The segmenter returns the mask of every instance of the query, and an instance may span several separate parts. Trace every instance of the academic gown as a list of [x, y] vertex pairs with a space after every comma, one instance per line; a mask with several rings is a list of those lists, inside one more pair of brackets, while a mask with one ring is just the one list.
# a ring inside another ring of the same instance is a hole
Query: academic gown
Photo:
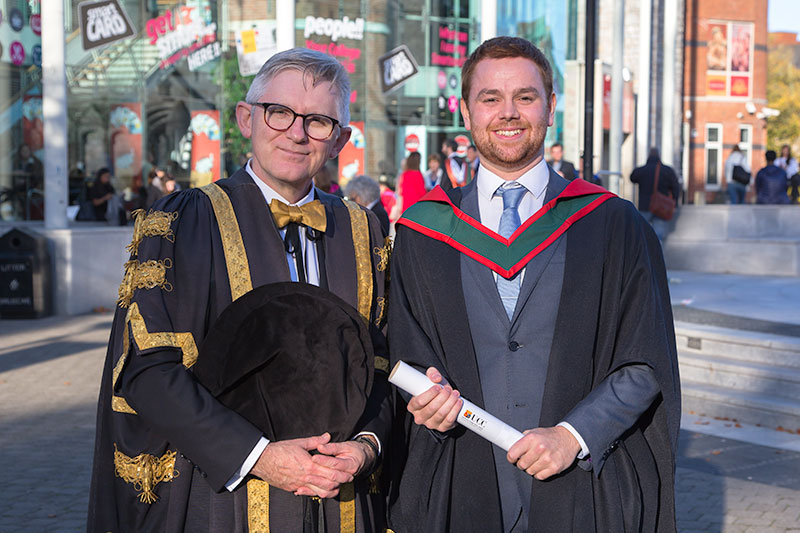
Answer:
[[[675, 339], [665, 269], [657, 237], [630, 203], [615, 197], [605, 202], [569, 227], [563, 284], [542, 403], [540, 427], [554, 426], [611, 372], [627, 364], [651, 365], [662, 392], [651, 408], [621, 438], [598, 475], [574, 465], [561, 474], [542, 482], [531, 477], [532, 489], [529, 532], [620, 531], [674, 531], [674, 470], [680, 414], [680, 397]], [[459, 426], [442, 436], [414, 423], [402, 398], [397, 399], [388, 526], [397, 532], [501, 531], [501, 511], [491, 443]], [[447, 244], [398, 224], [391, 268], [389, 335], [391, 365], [401, 359], [421, 369], [435, 365], [462, 396], [483, 407], [481, 386], [460, 277], [460, 252]], [[447, 192], [454, 205], [460, 205], [461, 189]]]
[[[132, 253], [120, 291], [122, 303], [116, 310], [101, 386], [88, 521], [88, 531], [262, 531], [266, 515], [273, 531], [302, 530], [302, 498], [270, 486], [268, 502], [259, 491], [259, 502], [247, 495], [253, 486], [250, 475], [231, 493], [224, 487], [259, 440], [261, 432], [247, 420], [218, 402], [192, 376], [191, 367], [207, 331], [233, 298], [268, 283], [291, 281], [283, 243], [261, 191], [243, 169], [229, 179], [218, 181], [217, 202], [229, 198], [236, 220], [216, 213], [210, 197], [199, 188], [162, 198], [135, 229]], [[317, 196], [325, 207], [328, 224], [324, 239], [328, 289], [370, 318], [375, 354], [386, 355], [383, 333], [385, 263], [381, 262], [385, 242], [375, 215], [359, 207], [354, 214], [340, 199], [317, 190]], [[374, 432], [385, 446], [389, 441], [391, 410], [385, 372], [376, 370], [365, 413], [357, 429]], [[355, 481], [355, 530], [372, 531], [374, 495], [368, 494], [366, 479]], [[324, 500], [328, 531], [338, 531], [341, 498]], [[360, 239], [362, 268], [358, 269], [353, 233]], [[350, 223], [360, 213], [365, 215], [361, 225]]]

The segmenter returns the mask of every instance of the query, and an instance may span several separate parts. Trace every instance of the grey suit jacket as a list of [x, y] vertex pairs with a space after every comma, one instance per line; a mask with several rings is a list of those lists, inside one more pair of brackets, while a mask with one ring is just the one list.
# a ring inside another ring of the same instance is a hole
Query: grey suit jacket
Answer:
[[[634, 425], [637, 420], [650, 406], [659, 393], [659, 387], [651, 369], [645, 365], [630, 365], [614, 371], [563, 419], [574, 428], [584, 440], [589, 455], [578, 462], [583, 469], [591, 469], [598, 475], [607, 457], [616, 447], [620, 436]], [[565, 241], [568, 237], [569, 231], [545, 251], [528, 264], [515, 311], [510, 324], [501, 303], [491, 270], [472, 260], [462, 261], [462, 272], [473, 277], [472, 282], [477, 283], [477, 292], [485, 298], [481, 311], [493, 325], [504, 323], [509, 330], [509, 340], [523, 327], [519, 320], [532, 320], [526, 317], [525, 306], [529, 303], [533, 307], [530, 297], [545, 269], [557, 268], [558, 260], [553, 261], [553, 257], [561, 254], [561, 267], [563, 271]], [[480, 221], [477, 189], [475, 180], [463, 188], [461, 210]], [[544, 203], [550, 201], [563, 191], [569, 182], [551, 170]], [[538, 360], [539, 366], [530, 378], [535, 381], [546, 374], [546, 358], [543, 370]], [[538, 426], [538, 406], [534, 416], [525, 427], [516, 428], [522, 430]], [[555, 318], [558, 308], [557, 303], [544, 312]], [[545, 297], [559, 298], [561, 284], [558, 282], [557, 293]], [[540, 382], [537, 394], [541, 395], [544, 387]], [[562, 271], [561, 278], [551, 276], [548, 280], [562, 279], [565, 284]], [[480, 366], [481, 355], [476, 345], [476, 351]], [[537, 308], [535, 317], [540, 315], [543, 309]], [[472, 329], [477, 325], [470, 321]], [[541, 397], [535, 404], [541, 405]]]

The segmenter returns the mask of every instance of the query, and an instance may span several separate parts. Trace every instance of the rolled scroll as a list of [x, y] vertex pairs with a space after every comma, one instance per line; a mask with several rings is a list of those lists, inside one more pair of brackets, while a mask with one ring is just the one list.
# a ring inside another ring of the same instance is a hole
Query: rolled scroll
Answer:
[[[463, 402], [457, 418], [457, 422], [472, 431], [506, 451], [518, 440], [523, 437], [522, 433], [487, 412], [466, 399], [462, 397]], [[435, 385], [427, 376], [402, 361], [398, 361], [390, 373], [389, 382], [413, 396], [417, 396]]]

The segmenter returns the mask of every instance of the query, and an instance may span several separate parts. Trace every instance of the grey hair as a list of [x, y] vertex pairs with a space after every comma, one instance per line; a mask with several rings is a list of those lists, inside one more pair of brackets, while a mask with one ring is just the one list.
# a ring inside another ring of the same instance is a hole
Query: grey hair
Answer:
[[264, 95], [266, 84], [281, 72], [288, 70], [295, 70], [311, 77], [313, 87], [323, 82], [331, 82], [338, 95], [339, 121], [343, 127], [349, 123], [350, 117], [349, 103], [351, 91], [349, 77], [343, 66], [333, 57], [313, 50], [302, 48], [294, 48], [273, 55], [261, 68], [252, 82], [246, 96], [246, 102], [250, 104], [256, 104]]
[[348, 181], [342, 192], [348, 197], [355, 195], [366, 205], [372, 204], [380, 198], [380, 186], [374, 179], [366, 175], [358, 175]]

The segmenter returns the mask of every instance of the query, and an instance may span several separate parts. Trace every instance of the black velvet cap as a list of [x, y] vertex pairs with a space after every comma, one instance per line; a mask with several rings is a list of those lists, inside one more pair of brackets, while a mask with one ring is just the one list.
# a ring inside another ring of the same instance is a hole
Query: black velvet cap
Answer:
[[368, 326], [356, 310], [333, 293], [310, 284], [286, 282], [264, 285], [242, 296], [225, 309], [214, 324], [200, 347], [198, 359], [193, 369], [196, 378], [225, 405], [242, 415], [262, 431], [269, 440], [282, 440], [331, 433], [332, 441], [340, 441], [351, 437], [363, 412], [372, 386], [374, 357]]

